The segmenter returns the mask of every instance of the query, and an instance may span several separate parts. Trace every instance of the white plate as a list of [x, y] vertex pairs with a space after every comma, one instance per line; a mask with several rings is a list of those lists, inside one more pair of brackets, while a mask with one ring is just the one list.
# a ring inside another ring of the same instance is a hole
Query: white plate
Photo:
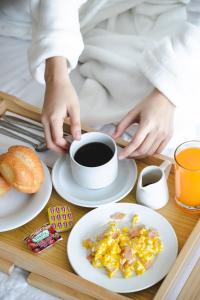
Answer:
[[[164, 217], [158, 213], [146, 207], [137, 204], [121, 203], [116, 204], [112, 204], [101, 207], [91, 211], [80, 219], [73, 228], [68, 239], [67, 252], [70, 263], [76, 273], [86, 279], [112, 291], [120, 293], [126, 293], [138, 291], [149, 287], [155, 284], [163, 278], [168, 272], [175, 261], [178, 250], [178, 244], [176, 235], [172, 227]], [[82, 245], [82, 240], [89, 238], [95, 238], [97, 234], [99, 234], [108, 222], [110, 218], [110, 216], [116, 212], [122, 212], [126, 214], [125, 221], [123, 218], [123, 225], [126, 225], [134, 214], [138, 214], [141, 223], [149, 227], [157, 229], [164, 246], [164, 250], [158, 256], [155, 261], [154, 265], [141, 276], [133, 276], [125, 280], [119, 272], [113, 279], [108, 278], [103, 268], [97, 269], [93, 267], [87, 259], [87, 250]]]
[[84, 207], [98, 207], [102, 205], [110, 203], [119, 201], [127, 195], [133, 188], [137, 178], [137, 168], [136, 163], [132, 160], [127, 159], [119, 161], [119, 166], [118, 175], [116, 179], [112, 184], [105, 188], [95, 190], [87, 189], [81, 187], [74, 181], [71, 172], [70, 159], [68, 154], [58, 159], [54, 165], [52, 172], [52, 179], [54, 187], [58, 194], [64, 199], [76, 205]]
[[0, 232], [8, 231], [19, 227], [25, 224], [30, 221], [38, 215], [47, 203], [50, 197], [52, 189], [52, 183], [50, 174], [48, 168], [43, 164], [44, 171], [45, 175], [45, 179], [40, 189], [37, 193], [33, 194], [29, 194], [18, 192], [14, 188], [7, 192], [7, 193], [0, 197]]

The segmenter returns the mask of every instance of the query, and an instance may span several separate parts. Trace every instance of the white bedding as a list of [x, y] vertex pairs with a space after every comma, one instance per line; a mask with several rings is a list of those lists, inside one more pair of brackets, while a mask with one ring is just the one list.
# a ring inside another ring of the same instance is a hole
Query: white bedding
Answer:
[[15, 268], [15, 269], [11, 276], [6, 275], [0, 272], [0, 300], [51, 300], [55, 300], [59, 298], [50, 295], [40, 290], [30, 286], [27, 282], [26, 279], [28, 275], [28, 272], [26, 272], [18, 268]]

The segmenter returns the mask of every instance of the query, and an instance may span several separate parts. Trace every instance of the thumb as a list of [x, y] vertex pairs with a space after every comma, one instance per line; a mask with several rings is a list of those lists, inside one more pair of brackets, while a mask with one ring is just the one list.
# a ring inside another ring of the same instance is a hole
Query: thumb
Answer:
[[119, 138], [128, 127], [133, 123], [137, 121], [138, 115], [139, 113], [137, 108], [135, 108], [128, 112], [128, 113], [119, 123], [116, 128], [115, 132], [112, 135], [113, 138], [115, 139]]

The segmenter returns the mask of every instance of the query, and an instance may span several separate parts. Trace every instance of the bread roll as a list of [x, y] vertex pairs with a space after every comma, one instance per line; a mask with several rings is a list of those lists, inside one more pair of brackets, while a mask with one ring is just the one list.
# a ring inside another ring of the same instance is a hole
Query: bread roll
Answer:
[[7, 192], [11, 187], [11, 185], [10, 185], [6, 182], [2, 176], [0, 176], [0, 196]]
[[5, 180], [11, 185], [21, 192], [30, 193], [34, 193], [39, 190], [41, 185], [44, 180], [44, 173], [42, 165], [40, 160], [32, 149], [24, 146], [13, 146], [8, 149], [8, 152], [1, 155], [0, 158], [0, 173]]

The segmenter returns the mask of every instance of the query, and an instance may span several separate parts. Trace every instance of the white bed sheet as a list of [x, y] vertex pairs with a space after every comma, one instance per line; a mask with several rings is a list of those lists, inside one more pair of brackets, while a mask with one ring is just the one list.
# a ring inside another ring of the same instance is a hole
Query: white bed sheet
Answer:
[[50, 295], [40, 290], [30, 286], [27, 282], [26, 279], [28, 275], [28, 272], [26, 272], [18, 268], [15, 268], [15, 269], [11, 276], [6, 275], [0, 272], [0, 300], [39, 300], [37, 299], [44, 300], [55, 300], [59, 298]]

